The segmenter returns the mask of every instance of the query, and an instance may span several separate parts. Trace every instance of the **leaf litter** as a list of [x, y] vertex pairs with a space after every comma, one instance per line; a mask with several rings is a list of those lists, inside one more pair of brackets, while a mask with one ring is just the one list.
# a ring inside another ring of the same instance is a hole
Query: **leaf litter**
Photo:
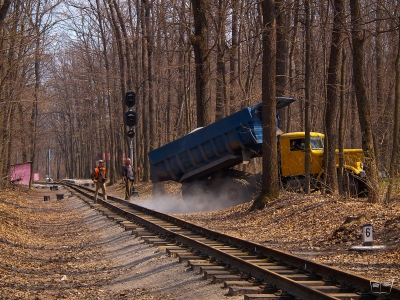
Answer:
[[[368, 203], [366, 199], [338, 198], [316, 194], [307, 195], [283, 192], [278, 199], [269, 203], [262, 211], [250, 211], [252, 201], [216, 211], [189, 213], [175, 213], [178, 217], [207, 228], [300, 256], [381, 282], [393, 280], [396, 287], [400, 284], [400, 199], [396, 199], [388, 206]], [[29, 200], [37, 191], [20, 190], [3, 190], [0, 200], [0, 286], [2, 293], [0, 299], [161, 299], [166, 295], [154, 295], [144, 288], [111, 291], [101, 288], [126, 269], [115, 268], [110, 260], [92, 260], [101, 250], [95, 237], [81, 233], [85, 230], [90, 231], [81, 215], [54, 202], [50, 205], [45, 201]], [[373, 225], [374, 245], [385, 245], [385, 249], [377, 251], [349, 251], [349, 247], [363, 244], [362, 227], [366, 222]], [[151, 199], [151, 184], [137, 183], [137, 188], [140, 192], [138, 203]], [[179, 184], [166, 184], [165, 191], [182, 202]], [[122, 197], [124, 192], [121, 184], [109, 187], [109, 194]]]

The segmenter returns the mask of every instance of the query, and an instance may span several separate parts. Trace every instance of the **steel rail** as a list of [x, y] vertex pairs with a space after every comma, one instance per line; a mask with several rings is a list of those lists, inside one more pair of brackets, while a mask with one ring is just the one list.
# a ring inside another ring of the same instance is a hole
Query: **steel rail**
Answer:
[[[230, 266], [250, 275], [255, 278], [259, 279], [276, 286], [294, 296], [304, 299], [341, 299], [329, 295], [311, 287], [298, 283], [294, 280], [281, 275], [271, 270], [268, 270], [250, 262], [213, 247], [202, 242], [204, 238], [217, 241], [234, 246], [244, 251], [251, 252], [258, 256], [271, 259], [304, 273], [311, 274], [323, 278], [328, 281], [333, 281], [345, 286], [351, 287], [353, 291], [362, 294], [364, 299], [377, 299], [377, 296], [371, 292], [371, 280], [367, 278], [346, 272], [333, 267], [328, 266], [304, 259], [294, 255], [258, 244], [201, 227], [186, 221], [167, 214], [146, 208], [136, 204], [130, 203], [116, 197], [108, 196], [108, 201], [98, 199], [99, 203], [118, 214], [143, 226], [165, 238], [173, 240], [186, 246], [194, 249]], [[202, 236], [203, 238], [199, 240], [194, 237], [171, 230], [154, 222], [151, 218], [156, 218], [177, 226], [183, 229]], [[69, 187], [89, 197], [93, 197], [89, 194], [94, 192], [90, 189], [85, 187], [68, 184]], [[400, 299], [400, 289], [393, 287], [390, 293], [385, 299]], [[115, 206], [110, 200], [119, 204]]]

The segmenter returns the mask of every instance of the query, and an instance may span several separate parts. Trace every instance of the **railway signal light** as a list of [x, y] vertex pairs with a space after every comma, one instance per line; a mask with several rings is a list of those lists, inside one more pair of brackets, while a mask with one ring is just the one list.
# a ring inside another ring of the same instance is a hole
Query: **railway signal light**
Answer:
[[126, 112], [126, 125], [130, 127], [132, 127], [136, 125], [137, 124], [137, 120], [136, 113], [133, 111], [130, 111]]
[[125, 95], [125, 101], [126, 107], [127, 105], [130, 109], [131, 108], [135, 105], [136, 99], [136, 94], [132, 91], [129, 90]]
[[128, 138], [132, 138], [130, 139], [134, 138], [135, 134], [135, 133], [132, 129], [128, 131], [127, 134]]

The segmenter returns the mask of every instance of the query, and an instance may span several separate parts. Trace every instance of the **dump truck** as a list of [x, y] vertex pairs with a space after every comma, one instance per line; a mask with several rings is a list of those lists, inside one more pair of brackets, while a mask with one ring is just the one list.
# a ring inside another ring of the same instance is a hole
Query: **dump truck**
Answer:
[[[238, 165], [243, 164], [248, 164], [253, 158], [262, 156], [263, 135], [262, 130], [262, 102], [254, 106], [248, 107], [202, 128], [197, 129], [186, 135], [149, 152], [149, 157], [153, 184], [171, 180], [182, 184], [182, 195], [184, 200], [193, 200], [202, 202], [217, 201], [229, 201], [233, 203], [241, 203], [253, 197], [260, 190], [261, 174], [251, 174], [238, 169]], [[277, 120], [277, 143], [279, 158], [279, 175], [283, 187], [292, 190], [301, 189], [305, 179], [305, 153], [304, 148], [305, 132], [284, 133], [279, 127], [279, 110], [293, 103], [296, 99], [285, 97], [277, 97]], [[346, 149], [344, 153], [345, 168], [347, 172], [353, 194], [359, 194], [359, 190], [365, 176], [362, 163], [364, 158], [362, 149]], [[323, 144], [324, 134], [311, 132], [311, 151], [310, 173], [312, 187], [316, 190], [323, 186]]]
[[[282, 184], [287, 190], [296, 191], [303, 189], [305, 180], [305, 132], [292, 132], [283, 134], [278, 137], [279, 161], [279, 171]], [[366, 175], [363, 167], [364, 155], [362, 149], [343, 149], [343, 175], [344, 185], [348, 190], [349, 194], [354, 197], [363, 196], [367, 196]], [[311, 188], [315, 191], [319, 190], [323, 187], [324, 175], [323, 163], [324, 155], [324, 134], [316, 132], [310, 132], [310, 180]], [[336, 164], [339, 173], [339, 150], [336, 148]]]

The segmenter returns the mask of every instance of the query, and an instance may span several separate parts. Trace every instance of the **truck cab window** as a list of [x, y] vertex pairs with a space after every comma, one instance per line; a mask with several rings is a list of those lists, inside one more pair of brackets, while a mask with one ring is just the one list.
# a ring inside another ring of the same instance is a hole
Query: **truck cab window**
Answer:
[[323, 139], [319, 137], [311, 137], [310, 142], [311, 144], [311, 148], [314, 149], [323, 149]]
[[305, 147], [304, 139], [292, 139], [290, 142], [290, 150], [293, 151], [304, 151]]

